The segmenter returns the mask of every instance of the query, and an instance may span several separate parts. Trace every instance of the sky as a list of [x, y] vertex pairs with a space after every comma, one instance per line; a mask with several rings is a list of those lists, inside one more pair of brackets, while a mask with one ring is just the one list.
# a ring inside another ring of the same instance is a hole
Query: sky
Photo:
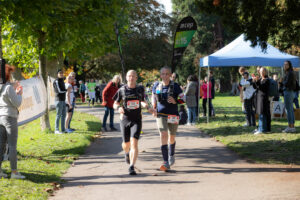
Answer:
[[172, 4], [171, 0], [157, 0], [158, 2], [164, 5], [167, 15], [168, 14], [172, 12]]

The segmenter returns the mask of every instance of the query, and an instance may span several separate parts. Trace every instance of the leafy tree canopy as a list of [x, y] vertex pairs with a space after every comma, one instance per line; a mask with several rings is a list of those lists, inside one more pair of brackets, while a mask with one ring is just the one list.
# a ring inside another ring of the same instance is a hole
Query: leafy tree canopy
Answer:
[[245, 33], [248, 40], [251, 40], [253, 45], [257, 45], [258, 44], [265, 48], [266, 46], [266, 42], [270, 39], [283, 50], [292, 47], [293, 45], [300, 46], [300, 5], [299, 0], [223, 0], [195, 0], [196, 5], [202, 12], [215, 14], [221, 17], [223, 23], [228, 27], [230, 27], [233, 32], [238, 33]]

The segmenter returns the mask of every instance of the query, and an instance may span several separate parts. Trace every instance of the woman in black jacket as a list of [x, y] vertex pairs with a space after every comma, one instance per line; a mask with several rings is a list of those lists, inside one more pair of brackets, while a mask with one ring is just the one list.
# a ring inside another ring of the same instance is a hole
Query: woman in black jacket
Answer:
[[269, 88], [269, 81], [266, 68], [262, 67], [260, 70], [260, 76], [261, 78], [254, 77], [253, 79], [254, 83], [253, 85], [254, 89], [257, 89], [256, 100], [255, 98], [256, 104], [256, 112], [259, 116], [259, 122], [258, 127], [254, 132], [254, 134], [260, 134], [266, 132], [270, 132], [271, 130], [271, 123], [270, 104], [268, 92]]
[[284, 67], [285, 75], [282, 82], [280, 82], [280, 85], [283, 90], [284, 101], [285, 107], [287, 112], [288, 126], [287, 128], [282, 131], [286, 133], [292, 132], [296, 132], [296, 130], [294, 126], [295, 120], [293, 106], [294, 92], [296, 88], [296, 77], [293, 71], [293, 69], [292, 65], [290, 61], [285, 61], [284, 63]]

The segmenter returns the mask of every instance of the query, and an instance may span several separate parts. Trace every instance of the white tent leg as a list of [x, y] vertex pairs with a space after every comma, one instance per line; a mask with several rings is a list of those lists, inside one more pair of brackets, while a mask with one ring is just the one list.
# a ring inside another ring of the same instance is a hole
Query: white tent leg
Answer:
[[198, 81], [198, 95], [197, 100], [198, 98], [198, 104], [197, 102], [198, 106], [198, 113], [197, 120], [198, 120], [200, 113], [200, 104], [199, 106], [200, 102], [199, 104], [200, 100], [200, 82], [201, 76], [200, 78], [201, 74], [201, 66], [199, 66]]
[[207, 117], [207, 123], [209, 123], [209, 94], [210, 86], [209, 88], [210, 78], [210, 69], [208, 65], [207, 78], [208, 78], [207, 89], [207, 113], [206, 111]]

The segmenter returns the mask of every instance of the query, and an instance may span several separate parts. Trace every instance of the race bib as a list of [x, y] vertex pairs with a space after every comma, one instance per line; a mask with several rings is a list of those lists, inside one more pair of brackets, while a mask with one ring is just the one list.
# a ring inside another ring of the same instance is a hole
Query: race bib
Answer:
[[175, 124], [179, 124], [179, 116], [175, 115], [168, 115], [168, 123]]
[[127, 108], [132, 110], [140, 108], [139, 107], [139, 100], [131, 100], [127, 102]]

